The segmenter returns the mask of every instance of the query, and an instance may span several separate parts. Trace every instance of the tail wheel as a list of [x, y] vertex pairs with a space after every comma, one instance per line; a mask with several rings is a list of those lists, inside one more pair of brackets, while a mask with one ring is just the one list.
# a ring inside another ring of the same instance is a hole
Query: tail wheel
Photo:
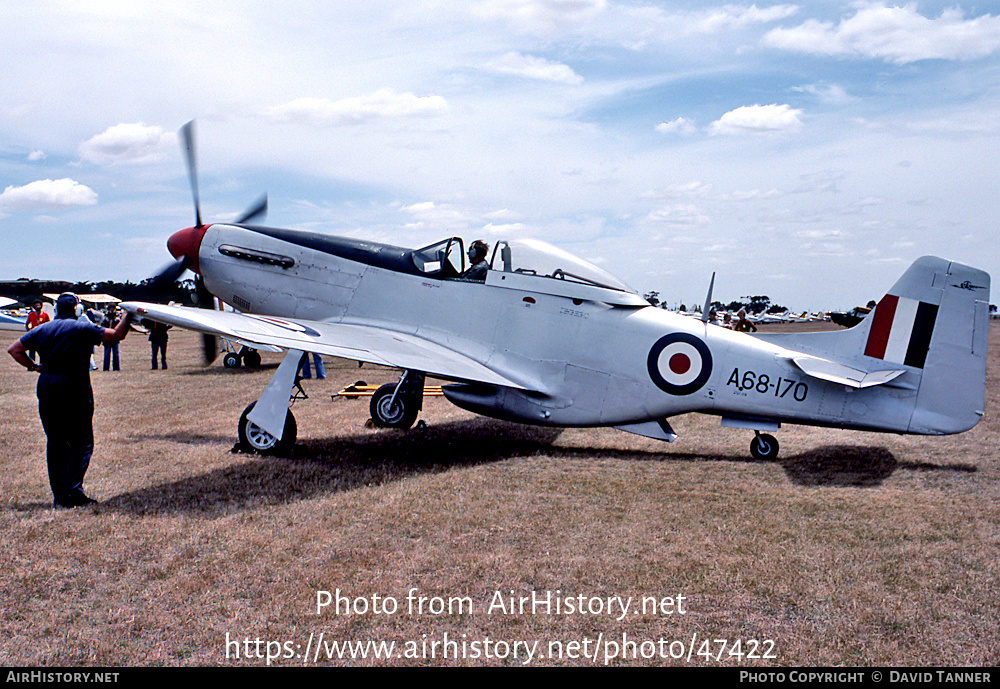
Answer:
[[761, 434], [757, 433], [751, 442], [750, 447], [750, 452], [754, 459], [768, 461], [776, 459], [779, 450], [779, 446], [778, 442], [774, 436], [767, 434]]
[[408, 429], [413, 425], [419, 411], [418, 406], [411, 396], [402, 393], [395, 395], [395, 400], [392, 399], [397, 387], [396, 383], [388, 383], [379, 387], [372, 397], [370, 405], [371, 419], [376, 427], [387, 428]]
[[288, 410], [283, 431], [282, 438], [279, 440], [246, 418], [257, 402], [248, 405], [241, 416], [238, 427], [238, 432], [240, 447], [244, 452], [269, 456], [276, 455], [287, 455], [295, 443], [297, 432], [297, 427], [293, 414]]

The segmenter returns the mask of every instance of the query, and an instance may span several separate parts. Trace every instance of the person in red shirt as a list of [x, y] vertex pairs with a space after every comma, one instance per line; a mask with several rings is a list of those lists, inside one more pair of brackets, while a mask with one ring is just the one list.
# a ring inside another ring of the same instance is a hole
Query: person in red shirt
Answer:
[[[50, 320], [49, 315], [42, 310], [42, 300], [36, 298], [32, 304], [32, 309], [29, 313], [26, 319], [26, 330], [30, 331], [34, 328]], [[28, 350], [28, 357], [33, 361], [35, 360], [35, 350]]]

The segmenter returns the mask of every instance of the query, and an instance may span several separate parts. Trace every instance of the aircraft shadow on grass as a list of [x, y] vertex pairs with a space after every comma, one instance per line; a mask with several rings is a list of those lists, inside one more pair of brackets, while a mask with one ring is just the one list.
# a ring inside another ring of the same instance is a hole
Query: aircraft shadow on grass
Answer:
[[[169, 513], [182, 512], [210, 514], [265, 504], [279, 504], [401, 480], [421, 474], [430, 474], [517, 458], [543, 456], [570, 459], [614, 459], [625, 461], [690, 462], [758, 462], [741, 454], [674, 453], [597, 447], [553, 447], [563, 429], [526, 426], [478, 418], [405, 432], [383, 431], [368, 435], [300, 441], [288, 459], [263, 457], [176, 481], [145, 488], [111, 497], [102, 503], [103, 508], [132, 513]], [[975, 472], [975, 467], [964, 465], [939, 465], [923, 462], [900, 461], [886, 448], [829, 445], [769, 462], [781, 466], [793, 483], [803, 486], [875, 487], [898, 470]], [[187, 443], [218, 443], [224, 436], [155, 436]]]

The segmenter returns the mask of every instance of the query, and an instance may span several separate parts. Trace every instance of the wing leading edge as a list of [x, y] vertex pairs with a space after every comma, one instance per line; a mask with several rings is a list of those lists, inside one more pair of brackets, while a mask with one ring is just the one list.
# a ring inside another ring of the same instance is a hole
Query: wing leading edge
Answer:
[[461, 353], [412, 334], [397, 332], [375, 326], [314, 321], [135, 302], [127, 302], [120, 305], [133, 315], [208, 334], [270, 348], [294, 349], [404, 369], [416, 370], [450, 379], [479, 382], [521, 389], [525, 387]]

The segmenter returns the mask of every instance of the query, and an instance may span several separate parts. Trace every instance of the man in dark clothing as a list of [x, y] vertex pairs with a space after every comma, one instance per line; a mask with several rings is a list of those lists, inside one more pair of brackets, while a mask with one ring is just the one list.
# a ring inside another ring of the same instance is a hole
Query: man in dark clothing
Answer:
[[151, 370], [157, 370], [157, 357], [158, 351], [160, 356], [162, 364], [162, 369], [167, 370], [166, 352], [168, 339], [168, 331], [171, 326], [166, 325], [158, 322], [152, 322], [149, 327], [149, 340], [151, 344]]
[[[120, 371], [120, 365], [119, 346], [118, 342], [104, 344], [104, 359], [103, 370], [108, 371], [113, 366], [113, 371]], [[111, 307], [107, 311], [101, 324], [105, 327], [113, 330], [117, 325], [119, 318], [116, 313], [115, 307]]]
[[[82, 487], [83, 479], [89, 465], [94, 443], [92, 422], [94, 409], [93, 395], [89, 375], [91, 355], [95, 344], [121, 341], [128, 332], [131, 316], [127, 314], [113, 330], [76, 318], [77, 298], [73, 293], [64, 293], [58, 297], [56, 319], [31, 330], [10, 346], [8, 352], [15, 360], [30, 371], [40, 372], [36, 390], [39, 403], [39, 413], [47, 438], [47, 460], [50, 483], [56, 507], [78, 507], [96, 502], [85, 494]], [[41, 356], [41, 364], [36, 364], [26, 355], [29, 349], [38, 351]]]

